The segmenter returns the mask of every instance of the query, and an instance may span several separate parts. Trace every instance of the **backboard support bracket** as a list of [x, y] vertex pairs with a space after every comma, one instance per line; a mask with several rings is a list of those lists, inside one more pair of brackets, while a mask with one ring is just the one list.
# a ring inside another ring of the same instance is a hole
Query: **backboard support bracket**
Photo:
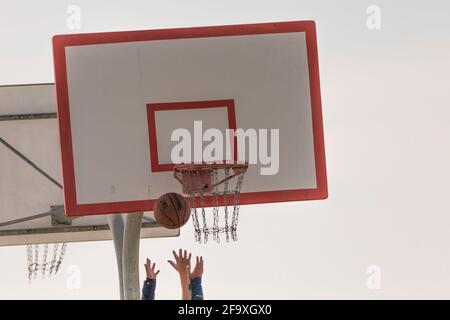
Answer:
[[63, 205], [59, 205], [55, 206], [51, 206], [51, 221], [53, 226], [68, 226], [72, 225], [72, 221], [74, 218], [67, 217], [65, 214], [64, 207]]
[[55, 179], [39, 167], [32, 161], [22, 153], [13, 146], [7, 142], [7, 141], [0, 137], [0, 143], [2, 144], [8, 149], [20, 158], [34, 169], [51, 182], [59, 188], [63, 190], [63, 186]]
[[57, 114], [55, 113], [29, 113], [25, 114], [16, 114], [0, 115], [0, 121], [7, 121], [26, 120], [30, 120], [49, 119], [53, 119], [57, 118]]
[[[42, 234], [52, 234], [72, 232], [106, 231], [111, 229], [108, 224], [103, 224], [87, 226], [73, 226], [72, 221], [80, 217], [66, 217], [63, 205], [51, 205], [50, 211], [18, 219], [7, 221], [0, 223], [0, 228], [29, 221], [46, 217], [51, 217], [49, 228], [23, 229], [0, 230], [0, 237], [5, 236], [37, 235]], [[156, 228], [161, 227], [157, 221], [149, 217], [143, 216], [142, 220], [142, 228]]]

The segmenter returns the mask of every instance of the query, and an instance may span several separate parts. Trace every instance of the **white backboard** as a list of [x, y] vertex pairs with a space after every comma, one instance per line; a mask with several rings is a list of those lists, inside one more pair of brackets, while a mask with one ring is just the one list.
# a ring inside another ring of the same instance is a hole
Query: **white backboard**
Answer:
[[[285, 23], [106, 33], [55, 36], [53, 41], [64, 181], [66, 213], [71, 216], [145, 210], [151, 210], [155, 199], [167, 192], [179, 192], [181, 188], [173, 177], [171, 152], [176, 142], [171, 141], [173, 131], [182, 127], [195, 136], [193, 121], [201, 121], [204, 129], [215, 128], [223, 132], [227, 129], [257, 130], [258, 143], [264, 142], [259, 134], [264, 131], [279, 130], [277, 171], [269, 175], [262, 174], [263, 164], [260, 157], [250, 165], [246, 174], [241, 196], [241, 204], [322, 199], [327, 198], [327, 189], [315, 26], [313, 21]], [[269, 150], [275, 150], [275, 146], [269, 142]]]
[[[108, 227], [106, 215], [80, 217], [71, 221], [71, 225], [54, 225], [50, 216], [4, 226], [1, 225], [6, 222], [25, 218], [50, 211], [51, 206], [60, 206], [64, 205], [63, 196], [63, 191], [23, 160], [2, 142], [0, 144], [0, 245], [16, 245], [20, 244], [103, 240], [111, 239], [112, 235]], [[61, 168], [58, 125], [56, 117], [55, 86], [51, 84], [39, 84], [37, 85], [9, 86], [0, 86], [0, 138], [57, 181], [61, 183]], [[142, 238], [179, 236], [179, 230], [168, 230], [149, 220], [145, 220], [141, 232]], [[153, 214], [148, 212], [144, 215], [149, 218], [153, 218]], [[35, 119], [21, 120], [17, 119], [31, 117]]]

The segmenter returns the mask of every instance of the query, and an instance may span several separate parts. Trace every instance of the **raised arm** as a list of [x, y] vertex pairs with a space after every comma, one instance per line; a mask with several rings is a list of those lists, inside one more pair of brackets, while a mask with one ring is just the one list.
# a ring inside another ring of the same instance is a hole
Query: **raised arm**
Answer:
[[147, 258], [146, 262], [144, 265], [146, 272], [146, 278], [143, 285], [142, 292], [142, 300], [155, 300], [156, 278], [159, 273], [161, 271], [159, 270], [155, 272], [155, 268], [156, 266], [154, 262], [152, 265], [151, 261]]
[[187, 254], [187, 250], [182, 251], [180, 248], [178, 254], [174, 251], [172, 251], [175, 261], [168, 261], [171, 266], [179, 273], [180, 281], [182, 292], [182, 300], [191, 300], [191, 292], [189, 288], [190, 280], [190, 265], [191, 253]]
[[196, 259], [196, 263], [195, 267], [191, 273], [190, 274], [190, 284], [191, 294], [192, 300], [202, 300], [204, 299], [202, 286], [203, 264], [204, 265], [203, 261], [203, 257], [198, 257], [197, 255]]

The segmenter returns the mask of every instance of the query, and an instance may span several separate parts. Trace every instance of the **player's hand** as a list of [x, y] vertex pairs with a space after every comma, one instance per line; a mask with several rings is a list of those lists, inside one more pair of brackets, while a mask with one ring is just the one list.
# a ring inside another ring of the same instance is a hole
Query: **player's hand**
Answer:
[[203, 265], [204, 265], [203, 261], [203, 257], [198, 257], [197, 255], [196, 260], [196, 264], [194, 269], [193, 270], [190, 274], [190, 278], [191, 280], [195, 278], [201, 277], [203, 273]]
[[183, 277], [184, 276], [189, 276], [190, 272], [190, 263], [191, 255], [190, 253], [188, 254], [187, 250], [185, 250], [179, 249], [178, 256], [175, 251], [172, 251], [173, 254], [175, 259], [175, 262], [170, 260], [168, 261], [171, 266]]
[[146, 262], [144, 265], [146, 271], [146, 275], [148, 279], [156, 279], [157, 275], [159, 274], [160, 270], [157, 270], [155, 273], [155, 267], [156, 267], [155, 263], [151, 264], [151, 259], [150, 261], [147, 257]]

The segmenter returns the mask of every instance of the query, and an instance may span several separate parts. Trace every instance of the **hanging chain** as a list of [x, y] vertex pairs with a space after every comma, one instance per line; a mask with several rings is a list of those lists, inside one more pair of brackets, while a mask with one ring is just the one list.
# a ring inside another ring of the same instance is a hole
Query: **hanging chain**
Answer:
[[34, 264], [33, 275], [35, 280], [37, 276], [37, 272], [39, 267], [38, 260], [39, 262], [39, 248], [38, 244], [35, 244], [34, 247]]
[[197, 208], [195, 206], [194, 208], [190, 210], [193, 210], [192, 214], [193, 218], [193, 222], [195, 231], [195, 240], [200, 243], [201, 243], [201, 230], [199, 225]]
[[65, 254], [66, 249], [67, 245], [68, 244], [64, 243], [61, 246], [61, 251], [58, 259], [56, 265], [55, 270], [55, 274], [57, 273], [59, 269]]
[[189, 178], [184, 186], [184, 187], [187, 191], [189, 196], [191, 212], [195, 233], [195, 239], [197, 242], [201, 242], [201, 231], [199, 225], [197, 208], [196, 203], [196, 198], [192, 190], [191, 185], [189, 182], [192, 181], [192, 175], [195, 174], [191, 171], [187, 174], [189, 174]]
[[[59, 247], [59, 243], [55, 243], [53, 247], [53, 254], [51, 262], [49, 275], [51, 276], [55, 269], [56, 263], [57, 252]], [[56, 275], [56, 272], [55, 273]]]
[[45, 276], [47, 268], [47, 258], [49, 245], [47, 244], [44, 245], [44, 250], [42, 266], [41, 265], [42, 273], [42, 278], [45, 278]]
[[206, 243], [208, 239], [208, 235], [209, 231], [207, 226], [206, 213], [204, 205], [204, 192], [201, 192], [200, 195], [200, 205], [202, 214], [203, 224], [203, 229], [204, 243]]
[[27, 267], [28, 277], [29, 283], [33, 278], [36, 279], [39, 271], [44, 279], [47, 272], [49, 277], [50, 276], [57, 273], [61, 265], [65, 255], [67, 244], [65, 243], [60, 244], [56, 243], [53, 246], [53, 253], [52, 257], [50, 261], [48, 260], [49, 244], [44, 244], [43, 247], [42, 262], [39, 261], [39, 248], [39, 244], [26, 244], [27, 260]]
[[228, 167], [224, 169], [225, 177], [226, 181], [224, 183], [224, 189], [223, 193], [224, 199], [224, 209], [225, 227], [226, 241], [229, 242], [229, 235], [228, 208], [227, 197], [228, 193], [229, 181], [228, 179], [230, 171], [230, 167], [229, 169]]
[[219, 206], [218, 191], [216, 183], [217, 183], [218, 170], [213, 168], [212, 172], [213, 188], [213, 199], [214, 203], [213, 212], [213, 239], [220, 243], [220, 239], [219, 218]]
[[28, 278], [29, 282], [31, 282], [33, 273], [34, 266], [33, 263], [33, 245], [31, 244], [27, 244], [26, 246], [27, 254], [28, 272]]
[[[244, 176], [247, 166], [223, 166], [217, 167], [213, 165], [207, 168], [203, 167], [198, 168], [194, 166], [193, 167], [181, 168], [178, 172], [175, 168], [175, 175], [182, 183], [191, 205], [191, 212], [195, 233], [195, 240], [200, 243], [207, 243], [210, 234], [212, 234], [212, 238], [220, 243], [220, 234], [225, 233], [227, 243], [231, 239], [237, 242], [237, 231], [240, 197], [240, 193], [243, 182]], [[212, 200], [212, 224], [209, 228], [205, 204], [206, 202], [209, 206]], [[220, 227], [220, 215], [219, 196], [223, 197], [224, 226]], [[229, 183], [232, 179], [237, 182], [233, 189]], [[205, 184], [201, 187], [197, 187], [199, 181]], [[232, 201], [227, 198], [231, 194], [234, 196]], [[227, 206], [233, 206], [231, 218], [230, 215], [231, 211]], [[207, 190], [203, 188], [204, 185], [211, 185]], [[223, 189], [218, 187], [223, 184]], [[237, 174], [236, 169], [241, 171]], [[201, 212], [201, 219], [198, 218]], [[230, 170], [234, 170], [232, 174]], [[208, 175], [204, 175], [207, 171]], [[209, 176], [209, 180], [205, 179]]]
[[201, 243], [201, 230], [199, 225], [197, 208], [196, 203], [196, 197], [193, 192], [191, 186], [190, 181], [192, 181], [192, 179], [193, 171], [189, 172], [189, 181], [185, 186], [186, 190], [188, 191], [189, 197], [191, 203], [190, 208], [191, 206], [191, 212], [195, 233], [195, 240], [200, 243]]
[[239, 176], [238, 177], [234, 194], [234, 204], [233, 208], [232, 225], [231, 229], [232, 237], [233, 241], [237, 241], [237, 229], [239, 217], [240, 201], [240, 197], [242, 185], [243, 184], [244, 172], [241, 172]]

